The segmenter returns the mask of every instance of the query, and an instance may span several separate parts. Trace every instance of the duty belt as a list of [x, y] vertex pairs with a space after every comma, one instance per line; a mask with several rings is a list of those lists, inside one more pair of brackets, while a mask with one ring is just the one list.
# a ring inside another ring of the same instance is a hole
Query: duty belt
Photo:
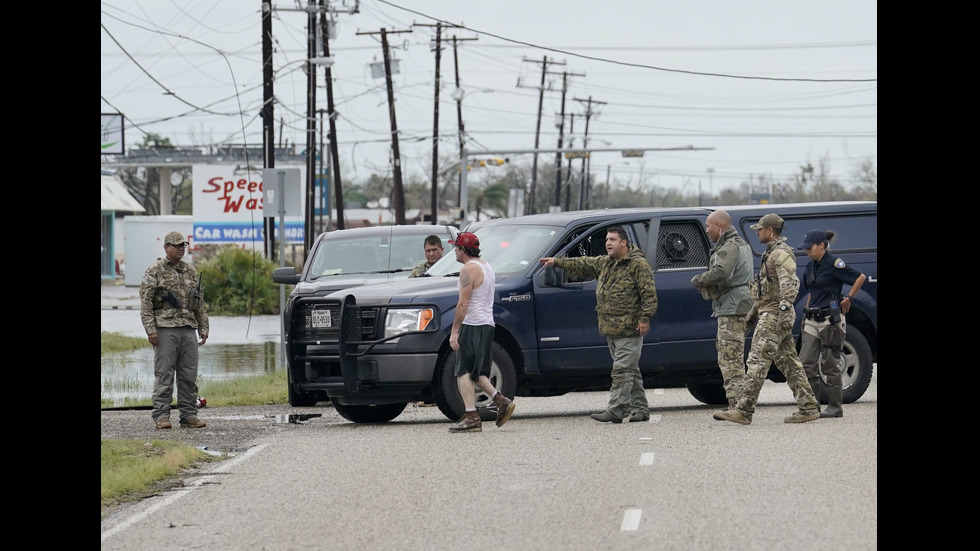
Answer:
[[830, 317], [831, 313], [831, 309], [829, 308], [804, 308], [804, 315], [807, 319], [819, 322], [821, 322]]

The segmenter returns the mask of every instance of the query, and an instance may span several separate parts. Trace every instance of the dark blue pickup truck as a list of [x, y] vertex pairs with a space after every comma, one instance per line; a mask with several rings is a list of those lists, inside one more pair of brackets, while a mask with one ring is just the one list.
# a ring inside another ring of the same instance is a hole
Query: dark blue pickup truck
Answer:
[[[610, 360], [605, 338], [598, 333], [595, 310], [595, 280], [574, 281], [562, 270], [540, 266], [537, 259], [548, 256], [604, 256], [606, 228], [616, 225], [626, 228], [632, 241], [644, 250], [654, 271], [660, 305], [645, 340], [640, 363], [646, 388], [685, 386], [701, 403], [726, 404], [715, 348], [716, 325], [710, 305], [690, 283], [691, 277], [706, 270], [711, 246], [704, 232], [704, 221], [713, 208], [724, 208], [732, 217], [735, 228], [752, 244], [757, 269], [764, 247], [748, 227], [769, 211], [784, 217], [789, 245], [797, 247], [808, 229], [833, 229], [839, 236], [830, 251], [868, 276], [849, 313], [845, 347], [844, 400], [849, 403], [859, 399], [867, 389], [877, 357], [877, 202], [822, 203], [675, 208], [631, 208], [541, 214], [486, 222], [477, 229], [482, 253], [496, 273], [495, 322], [492, 382], [508, 396], [554, 396], [576, 391], [609, 389]], [[448, 343], [457, 297], [458, 264], [453, 255], [446, 255], [424, 277], [363, 286], [323, 296], [296, 297], [285, 323], [290, 404], [305, 407], [328, 398], [343, 417], [354, 422], [384, 422], [396, 418], [411, 401], [434, 401], [449, 419], [459, 418], [464, 410], [453, 373], [455, 355]], [[488, 395], [476, 395], [485, 419], [493, 418]], [[801, 277], [808, 258], [798, 250], [798, 267]], [[806, 290], [797, 298], [797, 313], [801, 316]], [[782, 375], [773, 367], [769, 377], [777, 381]]]

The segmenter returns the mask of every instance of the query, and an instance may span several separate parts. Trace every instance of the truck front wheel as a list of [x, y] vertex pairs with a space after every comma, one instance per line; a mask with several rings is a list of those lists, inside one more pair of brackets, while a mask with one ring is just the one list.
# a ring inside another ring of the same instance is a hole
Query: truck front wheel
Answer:
[[[433, 397], [441, 412], [448, 418], [455, 421], [462, 417], [465, 409], [462, 399], [458, 390], [457, 379], [454, 373], [457, 355], [455, 351], [450, 350], [444, 357], [437, 371], [438, 375], [433, 382]], [[513, 398], [516, 387], [516, 371], [514, 362], [507, 351], [495, 341], [492, 346], [492, 360], [490, 381], [497, 390], [509, 398]], [[496, 419], [496, 411], [490, 396], [476, 387], [475, 403], [483, 421], [491, 421]]]

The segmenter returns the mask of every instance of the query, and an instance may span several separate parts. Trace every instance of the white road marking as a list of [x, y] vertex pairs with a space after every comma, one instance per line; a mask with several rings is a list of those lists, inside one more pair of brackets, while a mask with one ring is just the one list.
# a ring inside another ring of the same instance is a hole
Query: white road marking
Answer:
[[638, 509], [628, 509], [624, 512], [624, 516], [621, 527], [621, 531], [633, 531], [637, 530], [640, 520], [641, 520], [642, 510]]
[[[167, 506], [196, 489], [212, 481], [213, 476], [203, 476], [191, 481], [184, 487], [164, 497], [144, 510], [129, 517], [105, 531], [101, 535], [101, 541], [105, 542], [108, 538], [142, 520], [157, 511]], [[226, 461], [219, 462], [211, 472], [218, 474], [225, 473], [267, 446], [263, 444], [254, 447]]]
[[645, 453], [641, 454], [641, 456], [639, 464], [642, 466], [652, 465], [654, 460], [654, 455], [656, 454], [652, 453]]

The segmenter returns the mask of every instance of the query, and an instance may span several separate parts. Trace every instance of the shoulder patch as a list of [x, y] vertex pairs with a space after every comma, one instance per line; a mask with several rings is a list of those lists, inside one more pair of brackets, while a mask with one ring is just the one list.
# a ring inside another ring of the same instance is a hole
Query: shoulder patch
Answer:
[[844, 268], [846, 267], [845, 263], [842, 258], [837, 258], [834, 263], [835, 268]]

